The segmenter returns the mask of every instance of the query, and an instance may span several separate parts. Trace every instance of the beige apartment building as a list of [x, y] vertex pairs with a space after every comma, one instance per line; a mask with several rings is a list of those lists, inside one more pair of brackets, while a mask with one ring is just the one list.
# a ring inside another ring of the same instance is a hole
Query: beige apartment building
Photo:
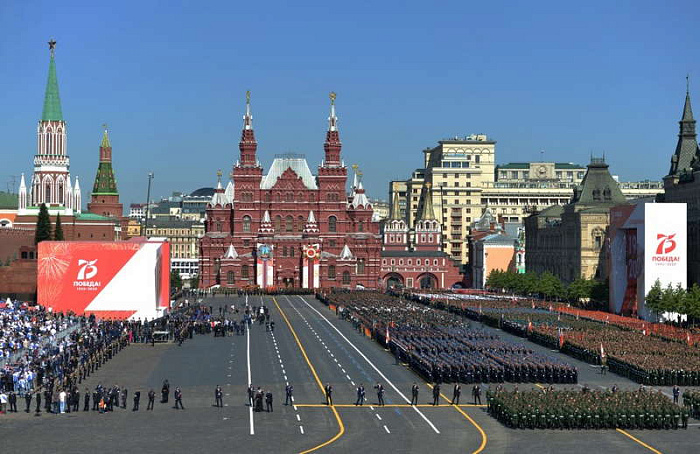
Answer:
[[[390, 182], [390, 200], [394, 200], [394, 194], [398, 193], [399, 211], [412, 229], [421, 200], [421, 192], [426, 181], [431, 183], [432, 200], [436, 215], [443, 228], [443, 250], [462, 263], [468, 263], [469, 252], [467, 238], [471, 223], [480, 217], [487, 207], [500, 219], [507, 222], [522, 222], [529, 214], [553, 205], [562, 206], [571, 202], [573, 189], [581, 183], [587, 168], [573, 163], [536, 162], [509, 163], [501, 165], [495, 165], [495, 141], [482, 134], [476, 134], [461, 138], [457, 137], [439, 141], [436, 147], [423, 150], [424, 158], [423, 167], [414, 171], [409, 179]], [[618, 183], [622, 193], [629, 199], [650, 196], [663, 192], [663, 183], [654, 181]]]
[[147, 230], [147, 237], [163, 237], [167, 239], [170, 244], [171, 254], [171, 259], [199, 259], [199, 254], [198, 241], [204, 234], [204, 224], [197, 221], [191, 221], [176, 219], [169, 219], [158, 218], [149, 220]]

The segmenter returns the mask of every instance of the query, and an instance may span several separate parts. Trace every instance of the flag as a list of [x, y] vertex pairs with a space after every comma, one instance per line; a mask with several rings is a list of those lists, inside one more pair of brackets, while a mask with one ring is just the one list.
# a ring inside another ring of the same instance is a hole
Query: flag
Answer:
[[561, 321], [561, 313], [558, 313], [557, 320], [560, 321]]
[[482, 306], [480, 302], [479, 305], [479, 314], [482, 314]]
[[535, 308], [535, 303], [533, 299], [531, 304], [533, 311]]
[[692, 345], [690, 334], [689, 332], [686, 333], [687, 337], [686, 335], [687, 338], [687, 342], [689, 346], [693, 346]]
[[600, 344], [600, 352], [601, 360], [605, 358], [606, 356], [602, 342]]
[[386, 327], [385, 342], [387, 347], [388, 347], [390, 340], [389, 326]]
[[549, 311], [552, 312], [553, 310], [553, 308], [551, 304], [549, 306]]
[[558, 328], [559, 338], [559, 347], [560, 349], [563, 347], [564, 343], [564, 334], [561, 328]]
[[576, 319], [579, 320], [580, 311], [577, 311]]
[[527, 328], [528, 332], [532, 332], [533, 326], [531, 320], [528, 319], [528, 326]]

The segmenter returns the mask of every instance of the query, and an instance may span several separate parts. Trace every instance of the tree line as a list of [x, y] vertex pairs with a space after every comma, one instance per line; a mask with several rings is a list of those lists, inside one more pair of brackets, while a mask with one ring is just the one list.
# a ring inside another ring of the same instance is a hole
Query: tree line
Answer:
[[587, 305], [607, 305], [608, 297], [608, 285], [607, 281], [579, 278], [567, 285], [562, 282], [560, 278], [549, 272], [544, 272], [540, 274], [530, 272], [520, 273], [496, 269], [490, 272], [486, 284], [487, 288], [511, 292], [516, 294], [530, 296], [534, 295], [541, 296], [548, 299], [565, 300], [573, 302], [583, 302]]
[[645, 303], [647, 308], [655, 312], [657, 316], [663, 313], [674, 313], [687, 315], [689, 318], [696, 319], [700, 318], [700, 286], [693, 284], [690, 288], [686, 290], [679, 284], [673, 286], [669, 283], [666, 287], [662, 287], [660, 280], [658, 278], [646, 296]]

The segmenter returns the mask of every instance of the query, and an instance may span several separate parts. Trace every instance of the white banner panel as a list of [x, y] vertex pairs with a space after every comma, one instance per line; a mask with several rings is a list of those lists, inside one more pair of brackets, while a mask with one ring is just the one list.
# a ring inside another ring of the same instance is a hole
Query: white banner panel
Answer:
[[645, 290], [644, 294], [647, 294], [658, 278], [662, 287], [680, 284], [683, 288], [687, 288], [687, 268], [688, 264], [687, 249], [687, 205], [683, 203], [646, 203], [645, 208], [645, 235], [644, 239], [645, 249]]

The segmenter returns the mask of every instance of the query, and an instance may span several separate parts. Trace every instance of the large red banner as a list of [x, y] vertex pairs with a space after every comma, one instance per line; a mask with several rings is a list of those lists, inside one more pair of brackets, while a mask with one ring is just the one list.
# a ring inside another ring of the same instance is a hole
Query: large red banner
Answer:
[[57, 312], [84, 314], [94, 314], [103, 318], [146, 318], [151, 319], [160, 315], [169, 304], [169, 246], [167, 242], [138, 239], [122, 242], [39, 242], [38, 277], [38, 303]]

